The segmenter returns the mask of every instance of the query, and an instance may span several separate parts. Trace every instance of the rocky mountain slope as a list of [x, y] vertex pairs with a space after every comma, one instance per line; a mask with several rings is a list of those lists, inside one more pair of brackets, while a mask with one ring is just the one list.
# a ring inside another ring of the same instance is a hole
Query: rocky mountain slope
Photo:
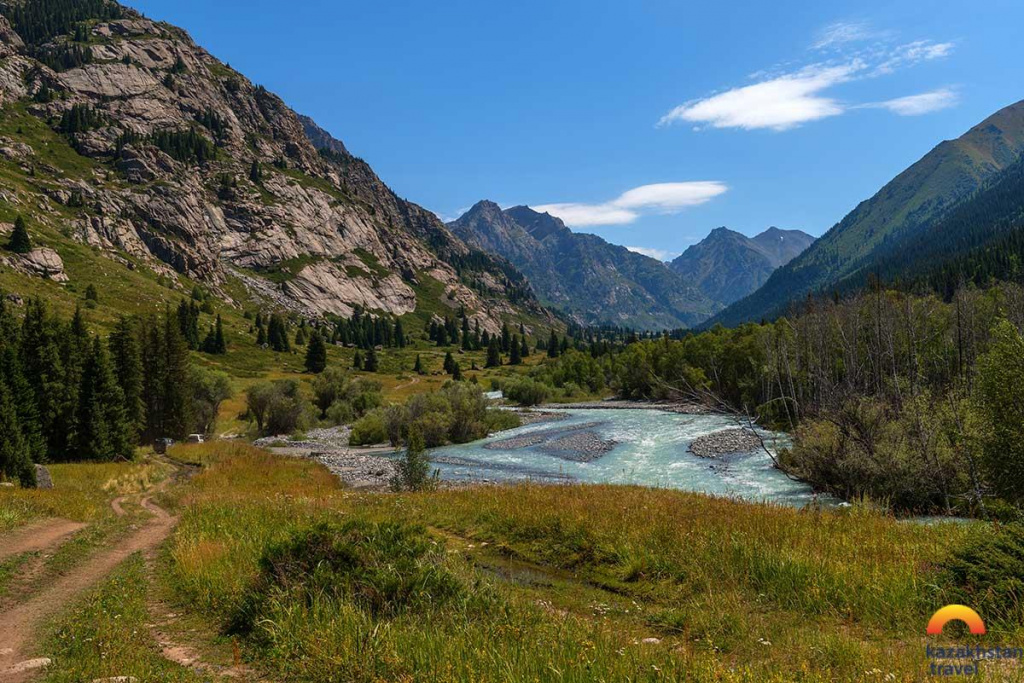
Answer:
[[921, 159], [891, 181], [874, 196], [863, 202], [801, 255], [772, 275], [762, 288], [719, 314], [711, 321], [731, 325], [781, 313], [791, 301], [800, 300], [811, 292], [826, 292], [842, 281], [868, 273], [883, 260], [906, 248], [910, 241], [941, 219], [955, 206], [997, 176], [1018, 159], [1024, 151], [1024, 102], [1018, 102], [999, 111], [955, 140], [942, 142]]
[[580, 323], [609, 323], [648, 329], [661, 329], [694, 326], [721, 307], [660, 261], [609, 243], [594, 235], [573, 233], [556, 217], [521, 206], [503, 210], [493, 202], [481, 201], [458, 219], [448, 224], [452, 232], [472, 246], [507, 259], [524, 273], [543, 302], [566, 313]]
[[782, 230], [774, 226], [752, 238], [721, 226], [713, 231], [704, 240], [690, 247], [669, 266], [711, 299], [724, 306], [732, 303], [748, 295], [764, 284], [773, 272], [797, 256], [814, 242], [813, 237], [799, 230]]
[[8, 204], [0, 215], [5, 222], [23, 214], [36, 241], [49, 242], [58, 256], [65, 240], [91, 245], [100, 257], [203, 282], [224, 297], [239, 282], [307, 315], [350, 315], [356, 307], [397, 315], [417, 310], [427, 289], [450, 308], [464, 307], [488, 329], [499, 330], [502, 319], [546, 315], [522, 275], [506, 262], [465, 245], [431, 213], [395, 195], [366, 164], [309, 119], [295, 114], [281, 99], [214, 58], [179, 28], [153, 21], [107, 0], [37, 0], [0, 3], [0, 191]]

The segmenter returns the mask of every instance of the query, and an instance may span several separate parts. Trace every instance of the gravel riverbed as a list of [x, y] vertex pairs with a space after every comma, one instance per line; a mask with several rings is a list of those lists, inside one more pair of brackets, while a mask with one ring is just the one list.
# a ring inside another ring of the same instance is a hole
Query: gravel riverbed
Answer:
[[762, 447], [762, 442], [759, 436], [750, 429], [742, 428], [734, 428], [711, 433], [694, 439], [689, 446], [689, 451], [695, 455], [705, 458], [712, 458], [722, 455], [751, 452]]

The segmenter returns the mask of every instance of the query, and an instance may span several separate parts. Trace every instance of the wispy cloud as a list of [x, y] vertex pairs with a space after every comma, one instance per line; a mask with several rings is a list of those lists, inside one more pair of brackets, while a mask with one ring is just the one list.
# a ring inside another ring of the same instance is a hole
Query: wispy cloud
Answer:
[[627, 191], [615, 199], [608, 202], [592, 204], [582, 203], [556, 203], [532, 206], [536, 211], [549, 213], [563, 220], [568, 226], [577, 227], [630, 224], [642, 215], [655, 213], [666, 214], [677, 213], [685, 208], [705, 203], [727, 191], [727, 185], [718, 181], [694, 181], [644, 185]]
[[819, 31], [817, 37], [812, 45], [812, 49], [823, 50], [846, 45], [852, 43], [860, 42], [881, 37], [883, 33], [875, 30], [867, 21], [841, 21], [826, 26]]
[[877, 103], [871, 103], [862, 106], [869, 108], [880, 108], [888, 110], [900, 116], [917, 116], [926, 114], [955, 106], [959, 100], [958, 94], [952, 88], [944, 88], [933, 91], [914, 95], [901, 97]]
[[[660, 119], [658, 126], [687, 122], [697, 128], [737, 128], [747, 130], [764, 129], [783, 131], [811, 122], [839, 115], [865, 105], [844, 102], [831, 92], [839, 85], [853, 81], [880, 77], [917, 64], [942, 58], [952, 54], [955, 43], [920, 40], [897, 44], [890, 33], [874, 30], [867, 23], [845, 22], [825, 27], [812, 45], [812, 54], [803, 66], [758, 71], [753, 77], [756, 82], [686, 102], [674, 108]], [[885, 108], [903, 116], [906, 110], [921, 114], [929, 103], [934, 111], [957, 103], [949, 89], [943, 89], [944, 99], [932, 98], [928, 103], [912, 101], [913, 96], [892, 101], [912, 100]]]
[[662, 261], [670, 261], [679, 255], [679, 253], [660, 249], [636, 246], [626, 246], [625, 248], [630, 251]]

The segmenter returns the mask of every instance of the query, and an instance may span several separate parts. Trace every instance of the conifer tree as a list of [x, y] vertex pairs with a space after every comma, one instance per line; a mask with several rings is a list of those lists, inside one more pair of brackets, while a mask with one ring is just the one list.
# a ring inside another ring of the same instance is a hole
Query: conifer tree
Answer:
[[455, 363], [452, 353], [450, 351], [446, 353], [443, 364], [443, 369], [445, 373], [450, 374], [453, 372], [453, 368]]
[[22, 486], [30, 487], [35, 485], [35, 475], [27, 445], [21, 431], [19, 417], [7, 387], [4, 383], [0, 381], [0, 475], [19, 480]]
[[361, 352], [357, 350], [354, 356], [353, 363], [353, 368], [356, 370], [363, 370], [364, 364], [363, 356]]
[[115, 375], [124, 396], [125, 416], [130, 432], [132, 443], [137, 441], [145, 426], [145, 404], [142, 397], [143, 387], [143, 372], [140, 341], [138, 336], [137, 325], [122, 315], [110, 336], [108, 342]]
[[379, 363], [375, 349], [371, 347], [372, 348], [368, 349], [364, 365], [364, 371], [374, 373], [378, 371]]
[[220, 355], [227, 354], [227, 347], [226, 340], [223, 329], [222, 315], [218, 314], [216, 320], [214, 347], [213, 353]]
[[493, 367], [497, 367], [501, 365], [501, 359], [500, 342], [497, 336], [491, 339], [489, 346], [488, 344], [487, 357], [485, 367], [489, 368]]
[[403, 324], [400, 318], [395, 321], [394, 334], [397, 348], [405, 348], [406, 344], [406, 338]]
[[421, 358], [420, 354], [417, 354], [416, 357], [413, 370], [416, 373], [420, 375], [424, 374]]
[[519, 365], [522, 363], [521, 350], [518, 335], [512, 335], [510, 343], [510, 359], [509, 361], [511, 365]]
[[305, 367], [307, 371], [316, 374], [323, 372], [327, 366], [327, 348], [323, 338], [319, 331], [313, 331], [308, 344], [307, 352], [305, 358]]
[[79, 413], [74, 452], [78, 460], [98, 460], [109, 461], [119, 458], [130, 459], [134, 450], [131, 435], [132, 428], [126, 416], [124, 402], [124, 395], [116, 379], [107, 350], [98, 337], [93, 340], [84, 368], [78, 406]]
[[558, 337], [555, 331], [553, 329], [551, 332], [547, 350], [547, 354], [549, 358], [557, 358], [560, 354], [560, 349]]
[[529, 357], [530, 353], [529, 346], [524, 332], [521, 341], [520, 357], [524, 359]]

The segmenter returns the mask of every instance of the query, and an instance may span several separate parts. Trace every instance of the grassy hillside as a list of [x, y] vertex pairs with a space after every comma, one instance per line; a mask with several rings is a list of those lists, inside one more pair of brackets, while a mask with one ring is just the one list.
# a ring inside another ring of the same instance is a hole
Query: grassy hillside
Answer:
[[926, 229], [959, 202], [1016, 161], [1024, 149], [1024, 101], [1002, 109], [955, 140], [943, 142], [891, 181], [874, 196], [860, 204], [805, 252], [772, 275], [760, 290], [731, 306], [709, 322], [730, 325], [780, 314], [790, 302], [802, 300], [808, 292], [827, 291], [840, 280], [859, 272], [868, 272], [877, 261]]

